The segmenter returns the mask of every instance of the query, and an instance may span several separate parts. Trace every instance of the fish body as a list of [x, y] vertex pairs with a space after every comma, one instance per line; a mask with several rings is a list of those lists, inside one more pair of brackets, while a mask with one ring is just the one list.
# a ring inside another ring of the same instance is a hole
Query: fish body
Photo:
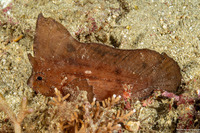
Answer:
[[34, 53], [33, 57], [30, 53], [28, 56], [31, 64], [33, 68], [32, 73], [28, 81], [29, 86], [33, 88], [35, 91], [47, 96], [54, 96], [54, 87], [58, 88], [62, 93], [66, 94], [69, 91], [66, 91], [64, 85], [74, 90], [77, 86], [80, 90], [84, 90], [88, 92], [88, 99], [95, 97], [100, 101], [112, 96], [114, 94], [119, 95], [123, 95], [124, 90], [123, 85], [127, 85], [131, 86], [131, 96], [141, 99], [151, 94], [154, 89], [161, 89], [172, 92], [176, 91], [181, 82], [181, 77], [180, 68], [174, 60], [164, 53], [161, 54], [155, 51], [147, 49], [139, 49], [131, 50], [117, 49], [103, 44], [93, 43], [82, 43], [73, 38], [64, 26], [51, 18], [44, 18], [42, 14], [40, 14], [37, 21], [36, 30], [33, 47]]

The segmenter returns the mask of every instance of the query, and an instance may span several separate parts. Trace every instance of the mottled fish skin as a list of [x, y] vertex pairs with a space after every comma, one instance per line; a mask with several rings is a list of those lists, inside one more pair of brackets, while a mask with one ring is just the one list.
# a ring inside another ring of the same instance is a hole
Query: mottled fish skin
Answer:
[[132, 96], [141, 99], [148, 96], [155, 89], [161, 89], [172, 92], [175, 92], [179, 86], [182, 78], [178, 64], [171, 58], [164, 53], [161, 54], [155, 51], [147, 49], [124, 50], [111, 47], [103, 44], [93, 43], [82, 43], [73, 38], [64, 26], [51, 18], [44, 18], [42, 14], [39, 14], [36, 27], [36, 32], [33, 45], [34, 57], [30, 54], [28, 56], [31, 64], [33, 68], [32, 73], [28, 81], [29, 86], [32, 87], [35, 91], [47, 96], [54, 96], [54, 87], [58, 88], [63, 94], [69, 93], [64, 88], [68, 87], [69, 88], [74, 89], [78, 86], [79, 90], [84, 90], [88, 92], [88, 97], [91, 101], [94, 96], [100, 101], [112, 96], [114, 94], [119, 95], [123, 95], [123, 85], [128, 85], [132, 87]]

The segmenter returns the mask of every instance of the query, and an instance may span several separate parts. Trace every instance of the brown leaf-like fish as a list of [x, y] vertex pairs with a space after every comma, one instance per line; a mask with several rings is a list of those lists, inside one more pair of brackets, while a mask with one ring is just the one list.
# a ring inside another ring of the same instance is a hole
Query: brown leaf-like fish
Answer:
[[143, 98], [149, 95], [155, 89], [162, 89], [168, 91], [175, 92], [180, 84], [182, 78], [178, 64], [164, 53], [162, 55], [155, 51], [147, 49], [123, 50], [114, 48], [103, 44], [93, 43], [82, 43], [73, 38], [65, 27], [51, 18], [44, 18], [42, 14], [39, 14], [36, 27], [36, 33], [33, 46], [34, 54], [33, 58], [30, 53], [28, 56], [33, 68], [31, 77], [29, 78], [28, 83], [35, 91], [47, 96], [53, 96], [55, 87], [59, 89], [63, 93], [67, 93], [63, 86], [63, 80], [66, 87], [73, 89], [79, 87], [80, 90], [86, 90], [88, 93], [88, 97], [90, 102], [94, 95], [100, 101], [112, 96], [114, 94], [119, 95], [123, 95], [123, 85], [128, 85], [132, 87], [132, 97]]

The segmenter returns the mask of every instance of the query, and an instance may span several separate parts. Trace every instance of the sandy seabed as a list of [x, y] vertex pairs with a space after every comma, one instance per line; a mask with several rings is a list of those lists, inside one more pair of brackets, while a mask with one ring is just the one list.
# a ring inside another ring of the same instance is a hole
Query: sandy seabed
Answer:
[[[50, 108], [48, 103], [51, 99], [36, 93], [27, 85], [27, 81], [31, 73], [31, 67], [26, 53], [33, 53], [33, 40], [35, 32], [36, 21], [38, 14], [42, 12], [45, 17], [51, 17], [64, 25], [70, 32], [72, 36], [82, 42], [95, 42], [102, 43], [122, 49], [135, 49], [148, 48], [160, 52], [165, 52], [179, 64], [183, 77], [181, 91], [176, 95], [181, 95], [186, 99], [184, 103], [181, 103], [177, 106], [169, 107], [175, 100], [170, 98], [153, 99], [153, 102], [144, 107], [139, 101], [134, 106], [139, 113], [136, 119], [141, 122], [139, 132], [172, 132], [176, 131], [181, 132], [185, 132], [178, 129], [194, 129], [188, 132], [198, 132], [200, 124], [200, 94], [200, 31], [200, 1], [196, 0], [186, 1], [170, 0], [172, 1], [156, 0], [147, 1], [145, 0], [80, 0], [56, 0], [52, 1], [44, 0], [39, 1], [31, 0], [23, 0], [12, 1], [6, 6], [2, 3], [0, 7], [0, 92], [5, 98], [8, 103], [15, 113], [18, 113], [21, 99], [25, 95], [28, 99], [29, 107], [36, 111], [27, 116], [22, 124], [23, 132], [47, 132], [50, 124], [46, 122], [48, 115], [47, 110]], [[5, 113], [0, 112], [0, 131], [5, 132], [13, 132], [13, 128]], [[24, 37], [20, 38], [21, 34]], [[128, 132], [126, 129], [124, 132]]]

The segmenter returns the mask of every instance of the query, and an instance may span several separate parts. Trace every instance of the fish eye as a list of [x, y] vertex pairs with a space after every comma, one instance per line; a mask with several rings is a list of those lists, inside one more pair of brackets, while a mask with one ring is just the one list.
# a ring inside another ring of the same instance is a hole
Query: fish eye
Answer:
[[42, 78], [43, 77], [39, 76], [38, 75], [37, 80], [42, 80]]

